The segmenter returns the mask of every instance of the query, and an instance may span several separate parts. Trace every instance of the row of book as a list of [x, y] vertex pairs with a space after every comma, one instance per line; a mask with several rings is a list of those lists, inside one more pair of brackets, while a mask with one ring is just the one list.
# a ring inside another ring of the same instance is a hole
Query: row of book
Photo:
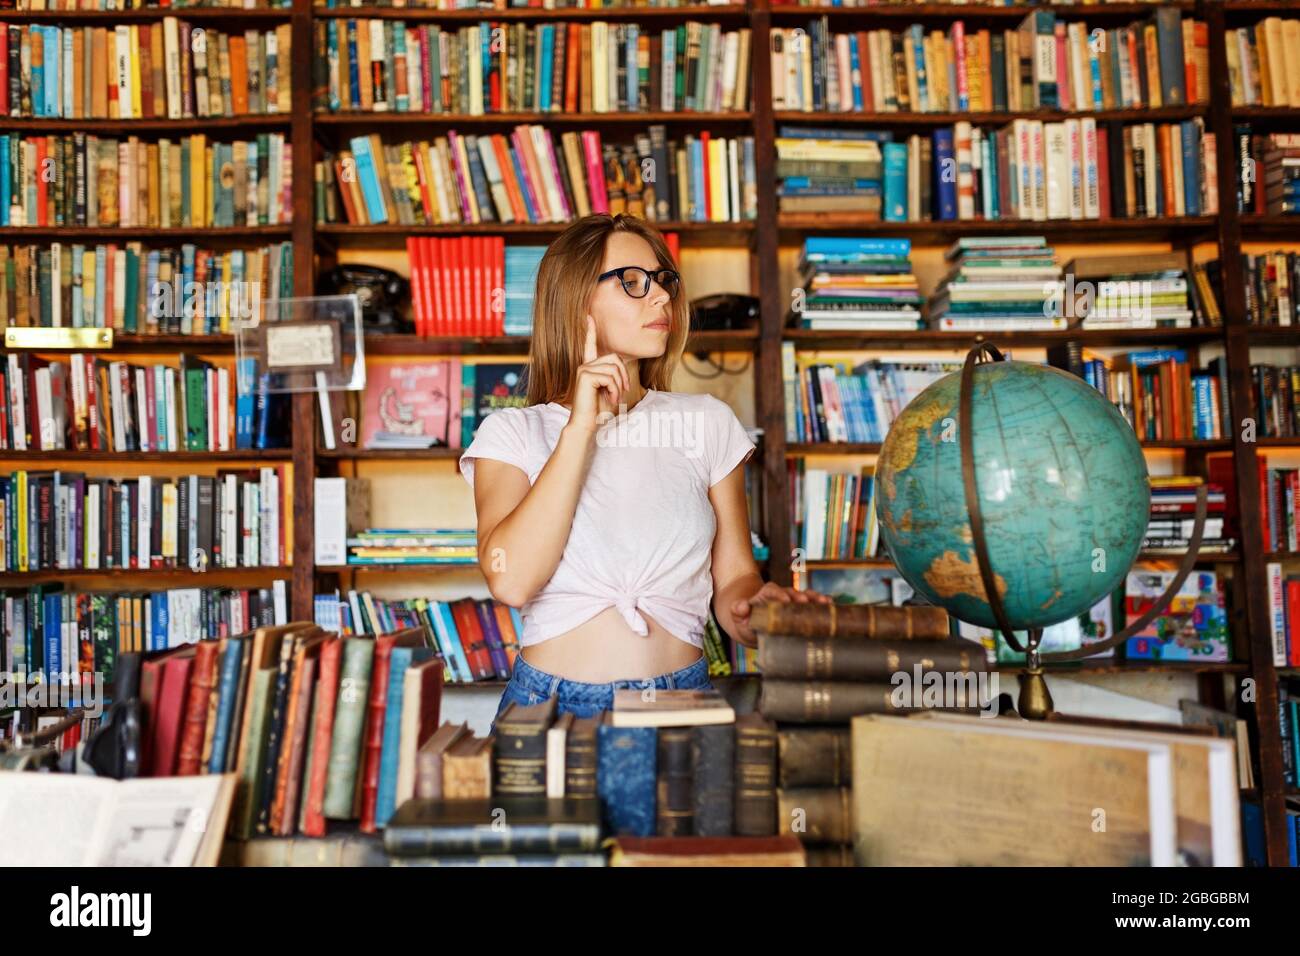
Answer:
[[896, 143], [889, 132], [780, 129], [776, 141], [779, 208], [788, 213], [850, 210], [887, 221], [1103, 219], [1211, 215], [1217, 213], [1217, 169], [1212, 137], [1200, 118], [1168, 124], [1098, 124], [1092, 117], [1054, 121], [1018, 119], [1003, 128], [976, 127], [965, 121]]
[[0, 570], [12, 572], [118, 569], [155, 570], [287, 566], [292, 538], [292, 499], [282, 466], [239, 470], [223, 469], [212, 475], [106, 478], [73, 471], [16, 471], [0, 476], [0, 497], [3, 501]]
[[863, 467], [857, 474], [833, 473], [823, 469], [807, 468], [801, 459], [791, 469], [792, 498], [795, 517], [794, 536], [806, 560], [839, 560], [876, 557], [879, 552], [879, 529], [875, 499], [876, 489], [872, 467]]
[[[1145, 555], [1181, 555], [1188, 551], [1195, 522], [1196, 487], [1203, 482], [1198, 476], [1150, 476], [1151, 495], [1150, 518], [1142, 548]], [[1235, 549], [1237, 542], [1227, 522], [1227, 507], [1226, 494], [1221, 486], [1210, 484], [1207, 489], [1207, 514], [1200, 550], [1203, 554], [1228, 554]]]
[[1110, 356], [1085, 356], [1084, 378], [1106, 396], [1132, 425], [1140, 440], [1155, 441], [1221, 439], [1231, 435], [1227, 389], [1228, 379], [1221, 359], [1213, 359], [1206, 368], [1192, 368], [1185, 349], [1157, 349]]
[[[1300, 688], [1294, 680], [1283, 679], [1279, 681], [1278, 692], [1279, 721], [1282, 740], [1283, 783], [1288, 787], [1295, 787], [1300, 779]], [[1289, 843], [1291, 867], [1300, 865], [1296, 848], [1300, 841], [1300, 806], [1291, 798], [1286, 805]], [[1290, 623], [1289, 609], [1286, 622]]]
[[910, 261], [910, 240], [845, 237], [810, 237], [805, 240], [798, 266], [801, 288], [792, 317], [802, 329], [915, 329], [920, 327], [922, 298]]
[[1024, 330], [1060, 329], [1067, 325], [1067, 311], [1064, 307], [1064, 286], [1059, 280], [1061, 269], [1056, 260], [1055, 250], [1040, 236], [974, 238], [959, 240], [945, 254], [948, 270], [928, 304], [928, 316], [931, 326], [945, 331]]
[[1251, 366], [1254, 405], [1256, 413], [1257, 437], [1282, 438], [1300, 436], [1300, 367], [1288, 366], [1283, 367], [1259, 364]]
[[416, 334], [427, 336], [494, 336], [531, 334], [533, 302], [538, 268], [547, 247], [507, 245], [503, 236], [461, 236], [457, 237], [407, 237], [406, 244], [411, 276], [411, 301]]
[[882, 442], [893, 421], [916, 395], [943, 376], [961, 368], [961, 362], [917, 361], [900, 358], [875, 358], [856, 363], [849, 359], [835, 360], [814, 353], [796, 356], [792, 342], [782, 345], [788, 441], [796, 442]]
[[[1300, 667], [1300, 576], [1287, 572], [1281, 563], [1271, 561], [1266, 565], [1270, 604], [1270, 625], [1273, 653], [1273, 663], [1279, 667]], [[1292, 735], [1300, 726], [1287, 719], [1288, 715], [1283, 714], [1282, 726], [1286, 729], [1289, 723]], [[1293, 775], [1288, 783], [1296, 783]], [[1295, 767], [1291, 767], [1291, 773], [1295, 773]]]
[[1241, 253], [1245, 299], [1245, 312], [1248, 322], [1258, 325], [1290, 326], [1300, 325], [1300, 254], [1291, 251], [1280, 250], [1262, 253]]
[[732, 221], [752, 220], [758, 215], [753, 137], [718, 137], [706, 131], [668, 140], [664, 126], [653, 126], [632, 143], [606, 144], [597, 130], [554, 132], [538, 125], [522, 124], [510, 134], [461, 135], [452, 130], [432, 141], [385, 143], [376, 135], [352, 137], [348, 148], [327, 156], [315, 166], [317, 215], [323, 222], [424, 224], [498, 222], [563, 222], [593, 213], [629, 213], [649, 220]]
[[120, 24], [113, 28], [0, 23], [0, 116], [77, 119], [199, 118], [291, 112], [291, 31], [288, 22], [271, 29], [230, 33], [204, 28], [170, 16], [154, 23]]
[[1300, 521], [1297, 517], [1300, 494], [1300, 469], [1293, 467], [1270, 467], [1266, 457], [1261, 456], [1258, 461], [1260, 502], [1264, 549], [1269, 552], [1300, 553]]
[[1225, 44], [1232, 105], [1300, 106], [1300, 19], [1269, 16], [1255, 24], [1225, 31]]
[[1089, 30], [1082, 20], [1058, 21], [1051, 10], [1034, 9], [1015, 30], [971, 29], [960, 19], [949, 22], [946, 31], [913, 24], [899, 33], [886, 29], [831, 33], [827, 16], [809, 22], [806, 27], [772, 28], [773, 105], [776, 110], [887, 112], [964, 112], [1023, 111], [1048, 108], [1079, 112], [1184, 105], [1209, 100], [1208, 30], [1204, 22], [1181, 17], [1176, 7], [1160, 7], [1146, 20], [1123, 27]]
[[[160, 9], [169, 5], [151, 0], [16, 0], [10, 7], [22, 11], [58, 12], [63, 11], [104, 11], [138, 9]], [[187, 0], [170, 5], [177, 8], [226, 8], [241, 9], [286, 8], [292, 5], [286, 0], [250, 0], [243, 2], [204, 0], [197, 2]]]
[[9, 352], [0, 366], [0, 450], [122, 452], [226, 452], [235, 449], [285, 448], [291, 444], [288, 398], [268, 394], [255, 357], [240, 358], [234, 370], [218, 366], [181, 352], [177, 364], [134, 365], [125, 361], [109, 361], [91, 354], [73, 353], [65, 360], [43, 359], [26, 352]]
[[213, 142], [203, 133], [149, 143], [134, 135], [123, 139], [75, 133], [61, 136], [0, 135], [0, 226], [226, 227], [289, 224], [293, 216], [291, 142], [280, 133], [259, 134], [255, 139], [227, 143]]
[[479, 115], [516, 112], [599, 113], [649, 111], [732, 112], [749, 108], [750, 28], [724, 31], [721, 24], [690, 21], [658, 31], [633, 22], [482, 22], [450, 28], [385, 19], [331, 19], [315, 22], [314, 108], [318, 110], [383, 111]]
[[106, 686], [114, 681], [116, 661], [121, 654], [169, 649], [203, 638], [222, 638], [258, 627], [285, 623], [288, 610], [288, 580], [278, 580], [261, 589], [181, 588], [148, 592], [66, 590], [63, 584], [36, 585], [24, 590], [0, 592], [3, 617], [0, 621], [0, 671], [16, 683], [78, 683], [86, 675], [101, 674]]
[[1249, 126], [1238, 126], [1235, 130], [1237, 150], [1241, 166], [1238, 182], [1238, 209], [1242, 212], [1276, 215], [1293, 214], [1300, 210], [1300, 133], [1282, 133], [1254, 134]]
[[140, 241], [117, 244], [0, 244], [0, 326], [112, 328], [128, 334], [231, 334], [238, 319], [261, 321], [264, 301], [293, 296], [293, 245], [288, 242], [247, 249], [233, 248], [210, 249], [187, 243], [179, 247], [146, 248]]

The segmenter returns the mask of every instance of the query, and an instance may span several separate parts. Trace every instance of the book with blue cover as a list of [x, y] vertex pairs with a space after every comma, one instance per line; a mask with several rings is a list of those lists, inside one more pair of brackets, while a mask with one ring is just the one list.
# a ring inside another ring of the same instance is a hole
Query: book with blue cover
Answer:
[[652, 727], [617, 727], [603, 722], [597, 729], [597, 791], [602, 805], [605, 829], [612, 835], [651, 836], [655, 833], [656, 813], [656, 770], [657, 730]]

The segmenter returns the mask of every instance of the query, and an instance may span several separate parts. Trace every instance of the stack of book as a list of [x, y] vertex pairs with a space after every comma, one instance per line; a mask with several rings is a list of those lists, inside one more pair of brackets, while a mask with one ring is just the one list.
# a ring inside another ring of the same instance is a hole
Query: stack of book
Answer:
[[724, 31], [721, 24], [689, 21], [659, 31], [635, 22], [549, 22], [537, 24], [485, 20], [452, 28], [397, 19], [317, 20], [314, 109], [476, 114], [521, 112], [592, 113], [650, 111], [730, 112], [749, 108], [750, 28]]
[[378, 636], [339, 638], [305, 622], [256, 630], [216, 641], [206, 639], [158, 654], [121, 656], [118, 668], [135, 668], [145, 713], [143, 776], [165, 776], [233, 772], [239, 777], [229, 833], [242, 840], [255, 834], [323, 836], [329, 820], [360, 821], [361, 832], [375, 832], [414, 793], [416, 752], [438, 727], [443, 663], [425, 643], [423, 630], [411, 630]]
[[900, 33], [882, 29], [831, 34], [827, 16], [809, 21], [806, 27], [773, 28], [773, 105], [776, 110], [944, 112], [1031, 111], [1038, 108], [1084, 111], [1184, 105], [1209, 100], [1208, 31], [1205, 22], [1181, 18], [1176, 8], [1157, 8], [1149, 18], [1124, 27], [1089, 30], [1083, 20], [1058, 21], [1052, 9], [1032, 10], [1018, 28], [997, 31], [969, 28], [962, 19], [951, 20], [946, 32], [913, 24]]
[[793, 317], [801, 328], [814, 329], [867, 331], [876, 330], [916, 330], [920, 324], [922, 298], [910, 261], [910, 239], [808, 237], [799, 264], [802, 295], [798, 296]]
[[[1197, 476], [1151, 476], [1151, 490], [1150, 520], [1142, 546], [1143, 551], [1150, 554], [1181, 555], [1188, 550], [1195, 521], [1196, 488], [1203, 481]], [[1226, 524], [1226, 496], [1222, 487], [1211, 484], [1207, 490], [1207, 516], [1200, 550], [1201, 554], [1227, 554], [1234, 550], [1236, 543]]]
[[67, 589], [62, 583], [38, 585], [22, 590], [0, 592], [0, 675], [8, 674], [15, 683], [78, 681], [82, 675], [101, 673], [106, 684], [113, 681], [116, 661], [121, 654], [169, 649], [199, 638], [223, 638], [258, 627], [285, 623], [288, 613], [288, 581], [277, 580], [262, 589], [182, 588], [150, 592], [91, 592]]
[[264, 31], [222, 32], [167, 16], [156, 22], [119, 24], [112, 28], [0, 23], [0, 58], [20, 68], [8, 70], [8, 81], [0, 84], [0, 115], [77, 119], [118, 119], [215, 117], [291, 112], [291, 31], [288, 22]]
[[0, 571], [133, 569], [144, 570], [286, 566], [292, 542], [292, 502], [282, 466], [239, 470], [219, 469], [215, 475], [141, 476], [134, 478], [105, 478], [72, 471], [16, 471], [0, 476], [0, 499], [4, 506], [3, 546], [0, 550]]
[[792, 342], [783, 344], [783, 377], [785, 392], [787, 442], [882, 442], [893, 421], [912, 400], [934, 381], [962, 367], [957, 362], [915, 361], [898, 358], [868, 359], [855, 364], [850, 360], [831, 360], [815, 353], [797, 356]]
[[1239, 212], [1260, 214], [1293, 212], [1300, 187], [1297, 170], [1300, 166], [1300, 133], [1257, 132], [1248, 124], [1238, 124], [1234, 130], [1237, 158], [1243, 172], [1237, 178], [1237, 204]]
[[1255, 24], [1225, 31], [1225, 44], [1232, 106], [1252, 105], [1300, 107], [1300, 85], [1297, 81], [1296, 65], [1300, 63], [1300, 20], [1270, 16]]
[[[757, 189], [752, 136], [724, 138], [703, 130], [670, 141], [663, 125], [656, 125], [622, 143], [603, 142], [599, 130], [555, 132], [538, 124], [521, 124], [510, 134], [460, 134], [452, 129], [430, 141], [383, 142], [378, 134], [352, 137], [346, 149], [324, 155], [315, 168], [317, 220], [326, 223], [423, 225], [449, 223], [562, 223], [593, 213], [627, 213], [655, 221], [742, 222], [757, 217]], [[642, 174], [651, 167], [658, 172], [651, 178]]]
[[[1125, 643], [1125, 659], [1205, 662], [1226, 662], [1231, 660], [1231, 640], [1221, 579], [1212, 571], [1193, 571], [1159, 616]], [[1176, 573], [1172, 571], [1131, 571], [1127, 576], [1125, 586], [1126, 624], [1131, 624], [1149, 610], [1173, 580]]]
[[837, 129], [814, 129], [782, 126], [775, 141], [779, 211], [789, 213], [808, 213], [838, 211], [861, 213], [867, 219], [881, 219], [884, 181], [887, 170], [882, 156], [882, 143], [888, 146], [893, 134], [868, 131]]
[[66, 361], [43, 359], [26, 352], [10, 352], [0, 367], [0, 449], [134, 452], [223, 451], [290, 446], [289, 402], [265, 392], [265, 380], [257, 373], [257, 358], [240, 358], [237, 374], [182, 352], [178, 367], [160, 364], [139, 366], [123, 361], [109, 362], [92, 354], [72, 353]]
[[1292, 437], [1300, 434], [1300, 366], [1288, 366], [1252, 365], [1251, 371], [1254, 387], [1253, 396], [1260, 437]]
[[[503, 236], [460, 236], [445, 238], [408, 236], [406, 243], [412, 282], [412, 311], [418, 336], [480, 336], [529, 335], [532, 328], [532, 309], [537, 271], [546, 246], [506, 247]], [[496, 292], [504, 288], [504, 297]]]
[[293, 295], [293, 245], [287, 242], [252, 249], [202, 249], [192, 243], [176, 248], [145, 248], [138, 242], [91, 245], [53, 242], [48, 245], [0, 245], [0, 326], [112, 328], [128, 334], [231, 334], [237, 319], [261, 320], [264, 301]]
[[407, 564], [414, 565], [475, 564], [478, 560], [476, 533], [471, 529], [410, 528], [367, 529], [348, 539], [348, 564], [357, 565]]
[[[1270, 215], [1294, 215], [1300, 212], [1300, 134], [1273, 134], [1267, 137], [1263, 154], [1262, 175], [1262, 197], [1265, 204], [1265, 211]], [[1300, 79], [1293, 79], [1296, 97], [1300, 101]], [[1300, 65], [1297, 65], [1292, 72], [1300, 73]], [[1297, 52], [1297, 64], [1300, 63], [1300, 48]], [[1300, 28], [1300, 19], [1294, 22]]]
[[375, 597], [368, 591], [349, 590], [344, 596], [337, 591], [315, 595], [314, 620], [321, 627], [344, 636], [384, 633], [422, 626], [445, 663], [444, 679], [449, 683], [467, 683], [479, 680], [505, 680], [510, 677], [519, 648], [524, 625], [518, 610], [490, 599], [464, 598], [450, 601], [421, 598], [384, 600]]
[[929, 304], [928, 314], [931, 327], [944, 331], [1029, 331], [1062, 329], [1068, 324], [1062, 308], [1062, 292], [1054, 250], [1041, 235], [1016, 237], [982, 237], [957, 240], [945, 253], [950, 268]]
[[839, 560], [876, 557], [879, 547], [879, 529], [875, 500], [876, 488], [871, 467], [865, 467], [857, 474], [834, 473], [806, 467], [795, 472], [794, 493], [798, 517], [796, 542], [807, 560]]
[[1184, 349], [1158, 349], [1108, 357], [1096, 356], [1088, 350], [1081, 350], [1083, 377], [1114, 403], [1120, 412], [1134, 427], [1139, 439], [1146, 441], [1220, 440], [1232, 432], [1228, 423], [1227, 378], [1220, 359], [1211, 360], [1209, 369], [1192, 369]]
[[1193, 269], [1191, 283], [1185, 257], [1181, 253], [1143, 254], [1138, 263], [1132, 255], [1092, 256], [1073, 259], [1064, 268], [1064, 306], [1067, 316], [1087, 329], [1144, 328], [1187, 328], [1197, 325], [1220, 325], [1222, 321], [1204, 269]]
[[1262, 253], [1242, 253], [1241, 258], [1244, 273], [1245, 301], [1247, 321], [1256, 325], [1300, 326], [1300, 255], [1290, 251], [1275, 251]]
[[852, 800], [848, 720], [862, 713], [902, 713], [934, 707], [973, 710], [987, 694], [987, 686], [979, 686], [987, 668], [984, 650], [974, 643], [950, 637], [950, 619], [942, 608], [914, 606], [769, 604], [756, 609], [753, 625], [758, 636], [759, 665], [763, 674], [759, 711], [777, 724], [779, 748], [778, 820], [781, 834], [796, 836], [806, 844], [823, 845], [830, 860], [848, 863], [853, 839]]
[[118, 139], [77, 133], [66, 135], [0, 134], [0, 167], [11, 174], [0, 178], [0, 226], [49, 226], [191, 228], [278, 225], [293, 221], [291, 141], [282, 133], [259, 134], [256, 139], [226, 143], [213, 142], [203, 133], [146, 142], [135, 136]]

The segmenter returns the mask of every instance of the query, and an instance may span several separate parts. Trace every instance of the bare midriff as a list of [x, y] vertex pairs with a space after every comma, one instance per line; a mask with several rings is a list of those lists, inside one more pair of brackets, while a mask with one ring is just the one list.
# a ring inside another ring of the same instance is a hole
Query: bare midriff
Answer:
[[615, 607], [607, 607], [587, 621], [565, 633], [523, 648], [520, 653], [529, 665], [566, 679], [590, 683], [603, 683], [615, 680], [653, 678], [689, 666], [702, 656], [701, 649], [673, 635], [643, 611], [639, 612], [649, 628], [646, 636], [636, 634]]

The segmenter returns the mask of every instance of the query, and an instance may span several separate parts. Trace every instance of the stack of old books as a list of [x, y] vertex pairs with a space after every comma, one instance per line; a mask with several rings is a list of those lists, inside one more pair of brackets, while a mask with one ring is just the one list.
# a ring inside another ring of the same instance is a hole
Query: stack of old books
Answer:
[[773, 724], [778, 760], [776, 797], [778, 833], [796, 836], [805, 843], [809, 865], [853, 865], [852, 776], [849, 723], [854, 714], [900, 713], [939, 708], [971, 711], [988, 698], [985, 653], [978, 644], [950, 636], [949, 620], [943, 608], [822, 604], [767, 604], [755, 610], [759, 666], [763, 676], [759, 710]]

